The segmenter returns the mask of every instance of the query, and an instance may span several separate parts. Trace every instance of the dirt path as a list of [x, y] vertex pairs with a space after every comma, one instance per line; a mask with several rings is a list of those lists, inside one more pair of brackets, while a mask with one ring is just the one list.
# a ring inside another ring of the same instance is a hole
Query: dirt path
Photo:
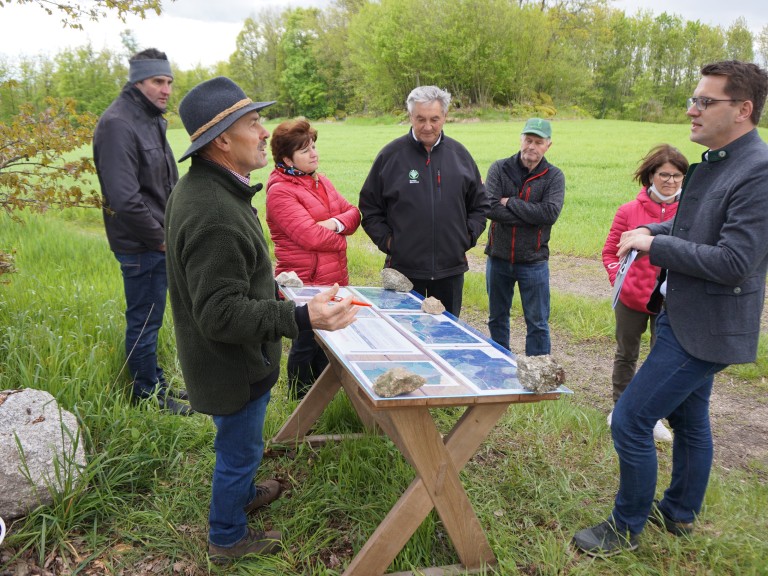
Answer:
[[[711, 401], [711, 419], [715, 443], [715, 464], [726, 469], [737, 468], [756, 470], [764, 479], [768, 477], [768, 383], [764, 377], [761, 381], [746, 381], [721, 373], [716, 378]], [[574, 391], [574, 399], [577, 403], [595, 408], [607, 414], [612, 408], [610, 381], [614, 349], [612, 340], [600, 337], [589, 343], [572, 343], [566, 335], [552, 329], [552, 353], [564, 367], [567, 375], [567, 386]], [[606, 274], [599, 260], [555, 255], [550, 261], [551, 285], [553, 291], [574, 294], [585, 298], [610, 299], [611, 290]], [[512, 320], [511, 343], [513, 350], [524, 349], [525, 328], [522, 318]], [[466, 317], [465, 321], [487, 334], [486, 318]], [[768, 304], [762, 316], [762, 331], [768, 334]], [[472, 260], [472, 270], [484, 270], [484, 262]]]

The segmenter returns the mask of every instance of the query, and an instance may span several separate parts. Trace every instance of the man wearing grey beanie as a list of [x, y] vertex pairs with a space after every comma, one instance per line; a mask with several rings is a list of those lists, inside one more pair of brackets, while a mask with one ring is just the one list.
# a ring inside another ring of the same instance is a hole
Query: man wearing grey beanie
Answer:
[[155, 397], [160, 407], [174, 414], [188, 415], [192, 411], [188, 405], [177, 400], [187, 398], [184, 390], [169, 391], [162, 368], [158, 365], [157, 344], [166, 304], [167, 282], [165, 263], [164, 221], [167, 198], [179, 178], [174, 156], [166, 138], [167, 121], [163, 117], [172, 90], [173, 74], [166, 54], [153, 48], [135, 54], [129, 61], [129, 81], [101, 117], [94, 132], [93, 153], [104, 204], [103, 214], [106, 232], [110, 247], [121, 267], [126, 303], [126, 326], [125, 345], [128, 369], [133, 380], [133, 401]]

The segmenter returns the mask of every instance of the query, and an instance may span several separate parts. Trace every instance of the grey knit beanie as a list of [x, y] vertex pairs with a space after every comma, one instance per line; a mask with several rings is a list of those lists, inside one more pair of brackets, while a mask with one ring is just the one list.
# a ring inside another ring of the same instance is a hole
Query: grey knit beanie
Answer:
[[129, 60], [129, 82], [133, 84], [154, 76], [165, 76], [173, 78], [170, 62], [164, 59], [139, 59], [139, 60]]

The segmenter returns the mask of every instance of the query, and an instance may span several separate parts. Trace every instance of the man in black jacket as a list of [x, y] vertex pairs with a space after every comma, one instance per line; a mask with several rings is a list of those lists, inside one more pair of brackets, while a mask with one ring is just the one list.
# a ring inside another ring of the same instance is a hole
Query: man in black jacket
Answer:
[[451, 314], [458, 317], [461, 309], [464, 274], [468, 269], [466, 251], [473, 247], [484, 230], [488, 201], [478, 168], [466, 148], [444, 134], [443, 130], [451, 94], [434, 86], [422, 86], [414, 89], [406, 100], [411, 126], [409, 133], [388, 144], [378, 155], [360, 192], [359, 204], [364, 230], [386, 256], [385, 267], [394, 268], [409, 278], [418, 293], [439, 299]]
[[[179, 179], [174, 156], [166, 138], [166, 121], [163, 117], [171, 92], [173, 76], [167, 55], [155, 49], [147, 49], [133, 56], [129, 62], [129, 81], [99, 120], [94, 134], [93, 152], [104, 204], [103, 216], [109, 245], [121, 267], [126, 303], [126, 331], [125, 344], [129, 370], [132, 377], [134, 399], [149, 398], [156, 394], [160, 406], [175, 414], [189, 414], [189, 406], [170, 397], [163, 371], [157, 361], [157, 342], [166, 303], [167, 284], [165, 263], [164, 215], [168, 195]], [[175, 395], [185, 397], [186, 393], [180, 389]]]
[[489, 329], [492, 339], [505, 348], [510, 349], [510, 311], [515, 284], [518, 285], [527, 330], [525, 353], [529, 356], [549, 354], [551, 347], [548, 322], [550, 309], [549, 274], [548, 262], [549, 254], [548, 244], [552, 226], [558, 218], [563, 205], [565, 189], [565, 177], [558, 168], [548, 163], [544, 155], [551, 145], [551, 123], [539, 118], [530, 118], [522, 131], [520, 151], [511, 157], [496, 161], [489, 169], [486, 185], [490, 199], [491, 210], [488, 217], [492, 221], [485, 253], [488, 257], [486, 264], [486, 282], [489, 301]]

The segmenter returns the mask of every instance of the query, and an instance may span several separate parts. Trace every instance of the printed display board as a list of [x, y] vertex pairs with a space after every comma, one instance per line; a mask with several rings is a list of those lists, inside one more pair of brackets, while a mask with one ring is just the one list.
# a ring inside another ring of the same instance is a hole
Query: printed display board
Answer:
[[[403, 293], [376, 287], [347, 287], [340, 288], [337, 296], [348, 297], [370, 306], [359, 306], [356, 321], [345, 329], [333, 332], [315, 331], [331, 351], [359, 381], [370, 398], [380, 401], [425, 397], [439, 398], [531, 394], [517, 380], [517, 366], [514, 355], [500, 347], [471, 327], [447, 313], [433, 315], [421, 312], [421, 297], [414, 293]], [[380, 375], [393, 367], [400, 367], [424, 377], [427, 383], [410, 394], [389, 399], [378, 396], [373, 390], [373, 384]], [[310, 286], [294, 288], [280, 286], [285, 297], [300, 305], [328, 287]], [[571, 393], [566, 387], [560, 386], [550, 394]]]

